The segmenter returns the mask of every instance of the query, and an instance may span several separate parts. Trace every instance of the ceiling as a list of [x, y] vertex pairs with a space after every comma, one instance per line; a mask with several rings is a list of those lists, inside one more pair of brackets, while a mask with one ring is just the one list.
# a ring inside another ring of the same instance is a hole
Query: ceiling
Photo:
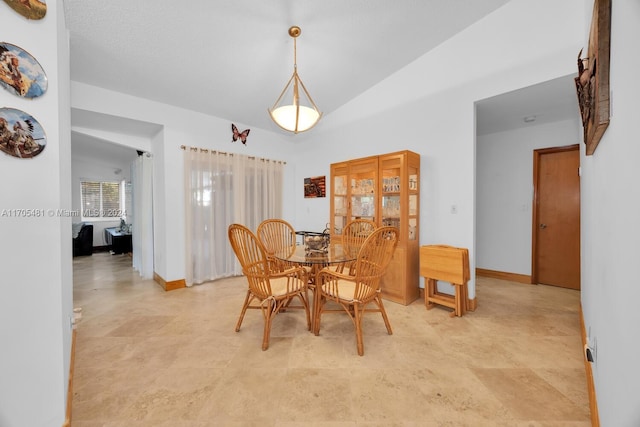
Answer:
[[[298, 73], [321, 111], [327, 116], [344, 104], [507, 2], [508, 0], [251, 0], [194, 0], [187, 2], [171, 0], [64, 0], [65, 14], [70, 35], [72, 80], [172, 105], [226, 119], [240, 127], [257, 127], [289, 135], [274, 124], [267, 113], [293, 72], [293, 41], [287, 33], [291, 25], [301, 26], [302, 33], [297, 42]], [[506, 125], [503, 121], [517, 112], [520, 116], [510, 120], [521, 124], [524, 115], [549, 116], [549, 102], [561, 111], [559, 96], [567, 94], [567, 84], [559, 91], [560, 81], [554, 86], [533, 88], [526, 94], [513, 93], [507, 98], [498, 97], [479, 103], [479, 131], [489, 133]], [[74, 127], [110, 127], [117, 118], [93, 117], [74, 110], [71, 121]], [[136, 133], [155, 132], [150, 124], [120, 123], [116, 125]], [[565, 99], [564, 115], [570, 102], [575, 116], [575, 96], [572, 92], [570, 100]]]
[[65, 0], [65, 15], [70, 35], [72, 80], [212, 115], [246, 127], [250, 126], [279, 131], [269, 118], [267, 108], [271, 107], [293, 72], [293, 40], [288, 34], [288, 27], [299, 25], [303, 32], [297, 41], [298, 73], [320, 110], [326, 115], [468, 26], [507, 2], [509, 0], [269, 0], [193, 0], [186, 2], [171, 0]]
[[78, 136], [72, 132], [71, 144], [72, 158], [75, 160], [90, 161], [92, 165], [106, 167], [120, 166], [120, 168], [131, 164], [137, 155], [136, 151], [126, 146], [110, 143], [101, 139], [85, 135]]
[[483, 135], [525, 127], [544, 124], [562, 120], [579, 120], [579, 110], [575, 88], [574, 75], [569, 75], [500, 95], [476, 102], [476, 135]]

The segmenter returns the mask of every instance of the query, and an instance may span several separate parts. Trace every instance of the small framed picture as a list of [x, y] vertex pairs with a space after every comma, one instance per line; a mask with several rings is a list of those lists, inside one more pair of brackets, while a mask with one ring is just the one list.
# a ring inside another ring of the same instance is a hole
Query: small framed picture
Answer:
[[304, 198], [313, 198], [326, 197], [326, 193], [325, 176], [319, 176], [317, 177], [310, 177], [304, 179]]

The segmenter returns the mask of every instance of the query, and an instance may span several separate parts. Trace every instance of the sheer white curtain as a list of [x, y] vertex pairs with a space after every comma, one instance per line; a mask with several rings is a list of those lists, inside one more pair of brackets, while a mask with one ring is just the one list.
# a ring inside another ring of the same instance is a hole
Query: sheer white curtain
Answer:
[[184, 161], [186, 245], [186, 282], [188, 286], [219, 278], [243, 274], [228, 241], [227, 228], [232, 223], [240, 223], [254, 230], [261, 221], [267, 218], [282, 217], [283, 162], [233, 154], [224, 153], [190, 147], [184, 149]]
[[136, 160], [132, 163], [132, 197], [133, 203], [132, 216], [133, 214], [132, 227], [133, 267], [138, 271], [141, 277], [146, 278], [153, 278], [153, 213], [152, 198], [153, 160], [150, 153], [145, 153], [138, 156]]

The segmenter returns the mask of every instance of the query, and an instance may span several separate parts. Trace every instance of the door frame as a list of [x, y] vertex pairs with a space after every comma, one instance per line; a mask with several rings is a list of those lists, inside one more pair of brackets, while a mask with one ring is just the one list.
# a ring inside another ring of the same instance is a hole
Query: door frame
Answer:
[[538, 284], [538, 240], [537, 236], [538, 230], [539, 190], [539, 177], [540, 157], [543, 155], [569, 151], [580, 150], [580, 144], [573, 144], [571, 145], [539, 149], [535, 149], [533, 153], [533, 187], [532, 228], [531, 275], [531, 284]]

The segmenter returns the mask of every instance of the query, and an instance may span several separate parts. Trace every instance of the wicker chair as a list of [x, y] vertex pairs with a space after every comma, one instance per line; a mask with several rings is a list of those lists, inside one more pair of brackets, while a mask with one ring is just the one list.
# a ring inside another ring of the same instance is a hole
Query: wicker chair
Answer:
[[[398, 228], [385, 226], [376, 229], [365, 241], [359, 251], [354, 267], [354, 275], [336, 272], [326, 268], [318, 272], [316, 280], [319, 288], [316, 292], [319, 298], [314, 317], [314, 334], [319, 335], [322, 314], [326, 312], [346, 312], [350, 317], [355, 327], [358, 354], [362, 356], [364, 352], [362, 330], [362, 319], [365, 312], [381, 312], [388, 334], [392, 334], [391, 326], [382, 302], [380, 290], [380, 281], [385, 272], [397, 245], [398, 235]], [[325, 304], [331, 300], [339, 305], [340, 309], [327, 309]], [[367, 308], [369, 304], [374, 304], [377, 308]]]
[[[366, 239], [378, 226], [373, 221], [365, 219], [355, 219], [348, 222], [342, 230], [342, 244], [345, 250], [346, 251], [356, 253], [360, 248]], [[332, 270], [342, 273], [342, 272], [347, 271], [352, 275], [354, 274], [353, 268], [355, 263], [349, 263], [331, 267]]]
[[267, 258], [272, 268], [277, 271], [283, 271], [290, 266], [285, 265], [273, 256], [276, 253], [293, 253], [296, 246], [296, 236], [294, 228], [286, 221], [279, 219], [267, 219], [260, 223], [256, 233], [258, 238], [266, 250]]
[[267, 351], [269, 344], [269, 340], [272, 320], [274, 316], [294, 298], [299, 298], [302, 304], [301, 306], [288, 306], [287, 309], [298, 308], [304, 309], [306, 314], [307, 328], [311, 330], [311, 325], [307, 289], [307, 274], [303, 268], [291, 268], [283, 272], [276, 272], [270, 268], [264, 247], [253, 233], [247, 228], [239, 224], [231, 224], [228, 230], [228, 236], [233, 249], [241, 265], [248, 282], [248, 288], [245, 300], [236, 327], [236, 332], [239, 331], [247, 309], [261, 309], [265, 321], [262, 348]]

